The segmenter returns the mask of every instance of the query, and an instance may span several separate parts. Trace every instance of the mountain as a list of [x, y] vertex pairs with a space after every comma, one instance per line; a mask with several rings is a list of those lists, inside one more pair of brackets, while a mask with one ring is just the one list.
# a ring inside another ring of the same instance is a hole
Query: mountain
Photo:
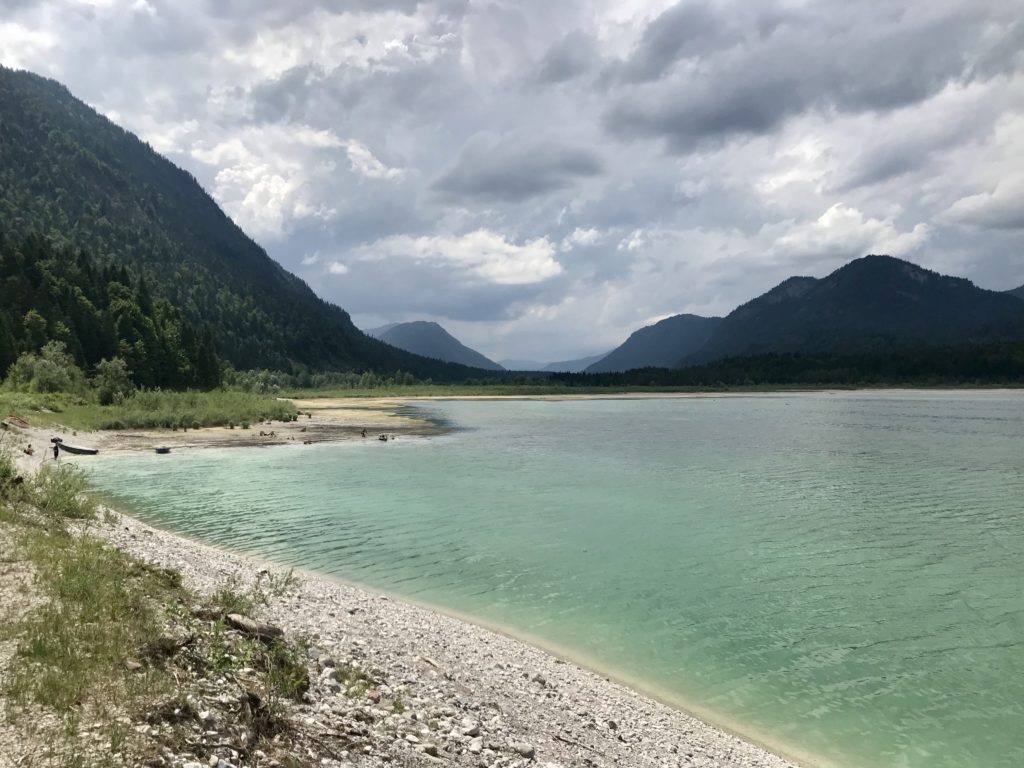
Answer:
[[539, 372], [581, 372], [589, 366], [603, 358], [607, 353], [576, 359], [547, 363], [533, 360], [504, 359], [499, 362], [502, 367], [510, 371]]
[[699, 350], [720, 323], [721, 318], [709, 318], [687, 314], [670, 317], [636, 331], [621, 345], [585, 369], [587, 373], [619, 372], [638, 368], [653, 367], [674, 367], [683, 359]]
[[505, 369], [478, 352], [464, 345], [437, 323], [425, 321], [414, 321], [404, 323], [392, 324], [368, 331], [367, 333], [395, 347], [421, 356], [486, 370], [500, 371]]
[[547, 372], [581, 372], [585, 370], [590, 366], [598, 362], [606, 357], [608, 353], [606, 352], [600, 354], [572, 360], [562, 361], [549, 363], [543, 366], [540, 370]]
[[1000, 341], [1024, 338], [1024, 308], [1016, 297], [978, 288], [966, 279], [945, 276], [890, 256], [869, 255], [852, 261], [821, 280], [809, 277], [792, 277], [761, 296], [741, 306], [724, 318], [701, 349], [678, 362], [691, 365], [732, 356], [756, 355], [770, 352], [845, 353], [880, 352], [919, 345], [933, 346]]
[[[125, 267], [133, 281], [143, 279], [154, 296], [170, 301], [195, 328], [211, 332], [218, 356], [240, 369], [408, 371], [425, 378], [454, 379], [480, 374], [411, 355], [363, 335], [353, 324], [345, 311], [317, 297], [303, 281], [283, 269], [223, 213], [194, 178], [151, 149], [148, 145], [88, 107], [57, 82], [0, 66], [0, 236], [17, 242], [41, 233], [57, 247], [85, 250], [100, 266]], [[57, 320], [46, 316], [50, 338], [58, 336]]]
[[539, 361], [516, 359], [503, 359], [497, 362], [505, 369], [509, 371], [519, 371], [530, 372], [541, 371], [546, 364]]
[[1006, 293], [1021, 299], [1024, 299], [1024, 285], [1019, 287], [1005, 292]]

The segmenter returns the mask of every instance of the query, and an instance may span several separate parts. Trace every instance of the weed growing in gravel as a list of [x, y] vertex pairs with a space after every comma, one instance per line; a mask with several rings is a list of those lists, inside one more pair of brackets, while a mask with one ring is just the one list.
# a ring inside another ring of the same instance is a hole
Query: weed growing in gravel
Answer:
[[87, 483], [84, 471], [72, 464], [45, 464], [32, 479], [30, 490], [32, 503], [49, 523], [63, 525], [64, 520], [92, 520], [96, 518], [98, 507], [95, 501], [86, 491]]

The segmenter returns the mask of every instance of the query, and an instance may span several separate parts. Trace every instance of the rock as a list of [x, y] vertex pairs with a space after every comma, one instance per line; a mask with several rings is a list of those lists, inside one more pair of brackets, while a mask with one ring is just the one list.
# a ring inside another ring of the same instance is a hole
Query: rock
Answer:
[[132, 660], [126, 660], [124, 663], [125, 668], [129, 671], [137, 671], [143, 668], [142, 664], [136, 661]]
[[532, 744], [524, 743], [510, 743], [510, 749], [526, 759], [533, 759], [535, 756], [535, 749]]
[[477, 736], [471, 740], [468, 746], [468, 752], [472, 754], [480, 754], [483, 749], [483, 741], [482, 737]]
[[437, 746], [431, 743], [426, 743], [419, 746], [419, 750], [424, 753], [432, 757], [438, 757], [438, 750]]

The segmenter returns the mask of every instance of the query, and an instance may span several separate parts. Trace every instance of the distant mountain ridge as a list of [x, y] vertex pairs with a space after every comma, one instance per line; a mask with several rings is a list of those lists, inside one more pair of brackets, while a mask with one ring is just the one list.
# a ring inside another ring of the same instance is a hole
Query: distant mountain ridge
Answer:
[[683, 314], [670, 317], [636, 331], [621, 345], [585, 369], [587, 373], [619, 372], [646, 367], [676, 367], [684, 358], [700, 350], [722, 319], [715, 317], [710, 318], [689, 314]]
[[1024, 308], [1017, 297], [978, 288], [967, 279], [945, 276], [903, 260], [887, 256], [869, 255], [850, 262], [824, 278], [793, 277], [728, 314], [700, 349], [676, 362], [680, 365], [692, 365], [732, 356], [744, 356], [775, 352], [875, 352], [918, 345], [932, 346], [1008, 340], [1024, 337]]
[[1024, 299], [1024, 284], [1023, 286], [1004, 292], [1021, 299]]
[[530, 372], [581, 372], [589, 366], [605, 357], [609, 353], [606, 352], [581, 358], [547, 363], [538, 361], [514, 359], [505, 359], [498, 361], [506, 370]]
[[365, 331], [370, 335], [397, 348], [425, 357], [485, 370], [504, 371], [503, 367], [476, 351], [463, 344], [436, 322], [424, 321], [413, 321], [402, 323], [396, 323]]

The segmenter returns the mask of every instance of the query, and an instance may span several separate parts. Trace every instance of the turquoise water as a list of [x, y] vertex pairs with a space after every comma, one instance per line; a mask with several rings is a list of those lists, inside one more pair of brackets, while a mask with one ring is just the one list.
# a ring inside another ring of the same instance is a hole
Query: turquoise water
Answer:
[[645, 687], [768, 744], [843, 766], [1021, 766], [1024, 758], [1024, 394], [1008, 392], [905, 392], [658, 400], [541, 402], [444, 402], [421, 409], [457, 428], [442, 437], [251, 449], [225, 449], [109, 457], [88, 463], [97, 487], [150, 522], [223, 546], [358, 582], [507, 628]]

